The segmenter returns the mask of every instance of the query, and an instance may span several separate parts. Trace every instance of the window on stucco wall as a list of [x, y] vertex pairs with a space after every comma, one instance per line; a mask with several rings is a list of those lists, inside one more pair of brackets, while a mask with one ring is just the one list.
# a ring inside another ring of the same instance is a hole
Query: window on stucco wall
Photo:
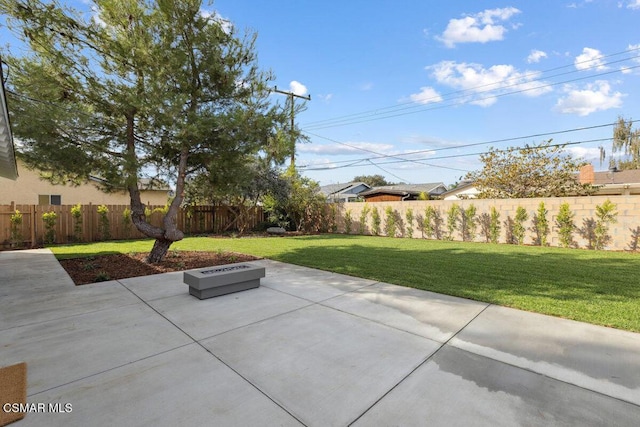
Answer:
[[39, 195], [38, 198], [38, 204], [41, 205], [61, 205], [61, 195]]

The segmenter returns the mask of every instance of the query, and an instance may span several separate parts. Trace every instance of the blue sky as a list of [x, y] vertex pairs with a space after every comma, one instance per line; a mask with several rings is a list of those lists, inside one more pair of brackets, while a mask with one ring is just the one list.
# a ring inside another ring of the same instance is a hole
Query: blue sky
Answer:
[[[381, 174], [391, 181], [413, 183], [440, 182], [451, 185], [467, 172], [481, 168], [477, 153], [490, 149], [536, 144], [553, 137], [555, 143], [575, 142], [567, 150], [594, 163], [595, 169], [607, 169], [597, 161], [600, 144], [610, 153], [611, 141], [582, 142], [611, 138], [613, 122], [619, 117], [640, 119], [640, 0], [522, 1], [466, 1], [358, 0], [338, 1], [282, 0], [270, 1], [219, 0], [203, 7], [207, 13], [214, 13], [231, 22], [239, 32], [256, 32], [260, 67], [274, 71], [277, 87], [313, 98], [295, 120], [311, 141], [297, 146], [297, 165], [303, 174], [323, 184], [347, 182], [359, 174]], [[589, 127], [593, 129], [542, 136], [531, 136]], [[86, 9], [86, 2], [68, 2]], [[6, 32], [0, 29], [4, 45]]]
[[[446, 2], [424, 1], [278, 1], [272, 2], [219, 0], [211, 7], [241, 30], [256, 31], [260, 64], [276, 73], [278, 87], [312, 95], [306, 110], [295, 118], [312, 142], [298, 146], [297, 164], [304, 174], [324, 184], [346, 182], [361, 174], [383, 174], [389, 181], [453, 183], [467, 172], [481, 167], [477, 155], [462, 156], [493, 148], [539, 143], [552, 137], [556, 143], [587, 141], [612, 137], [612, 126], [546, 136], [523, 138], [527, 136], [614, 123], [618, 116], [640, 119], [640, 30], [640, 0], [543, 1], [464, 1]], [[610, 140], [568, 146], [573, 155], [586, 157], [599, 170], [599, 145], [610, 153]], [[512, 141], [490, 142], [518, 137]]]

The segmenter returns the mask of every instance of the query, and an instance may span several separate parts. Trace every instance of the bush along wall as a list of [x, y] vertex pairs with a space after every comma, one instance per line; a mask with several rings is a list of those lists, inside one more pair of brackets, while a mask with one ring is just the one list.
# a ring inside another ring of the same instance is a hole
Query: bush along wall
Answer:
[[335, 232], [370, 235], [493, 243], [548, 246], [602, 250], [640, 251], [640, 195], [625, 196], [598, 196], [526, 199], [482, 199], [445, 201], [437, 200], [390, 202], [346, 203], [338, 205], [337, 212], [341, 226]]

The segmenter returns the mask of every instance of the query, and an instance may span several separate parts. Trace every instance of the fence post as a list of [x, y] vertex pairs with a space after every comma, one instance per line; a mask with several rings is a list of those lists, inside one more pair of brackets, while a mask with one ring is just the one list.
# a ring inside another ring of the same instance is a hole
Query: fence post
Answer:
[[35, 204], [30, 206], [31, 224], [31, 247], [34, 248], [36, 247], [36, 208]]
[[90, 201], [88, 209], [89, 214], [88, 217], [89, 222], [88, 226], [89, 230], [89, 237], [88, 241], [93, 243], [93, 230], [94, 214], [92, 208], [92, 204]]

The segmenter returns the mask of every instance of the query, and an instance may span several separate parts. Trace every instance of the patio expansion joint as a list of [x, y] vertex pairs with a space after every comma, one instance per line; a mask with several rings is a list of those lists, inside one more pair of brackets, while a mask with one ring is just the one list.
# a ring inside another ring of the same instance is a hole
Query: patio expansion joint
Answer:
[[[264, 391], [211, 351], [203, 345], [200, 341], [211, 338], [211, 337], [204, 338], [199, 341], [189, 334], [168, 318], [124, 285], [118, 281], [118, 283], [137, 297], [140, 301], [146, 305], [161, 317], [167, 321], [193, 341], [193, 343], [186, 344], [177, 348], [183, 347], [194, 343], [200, 347], [225, 366], [245, 381], [252, 387], [288, 414], [302, 425], [306, 427], [308, 426], [286, 408], [280, 404]], [[309, 305], [274, 316], [268, 318], [268, 319], [296, 311], [309, 306], [314, 305], [309, 303]], [[234, 330], [248, 326], [262, 321], [267, 319], [263, 319], [259, 321], [233, 329]], [[219, 333], [213, 336], [221, 335]], [[229, 330], [222, 333], [230, 332]]]
[[[381, 396], [372, 404], [362, 412], [359, 416], [349, 423], [349, 426], [356, 422], [376, 405], [394, 390], [417, 370], [429, 361], [454, 338], [493, 304], [489, 303], [471, 319], [439, 346], [437, 349], [411, 370]], [[421, 337], [427, 339], [429, 338]], [[438, 342], [433, 340], [431, 341]]]
[[[7, 331], [14, 329], [23, 327], [49, 323], [49, 322], [67, 319], [85, 315], [92, 314], [104, 311], [113, 310], [119, 308], [140, 304], [139, 302], [131, 302], [127, 303], [113, 307], [106, 307], [75, 314], [64, 315], [50, 319], [17, 325], [11, 326], [7, 328], [3, 329], [0, 328], [0, 332]], [[88, 286], [86, 285], [80, 285], [83, 286]]]
[[332, 296], [318, 301], [307, 298], [280, 290], [269, 286], [270, 285], [261, 284], [260, 286], [286, 295], [295, 297], [303, 300], [308, 301], [313, 304], [318, 305], [329, 300], [347, 295], [358, 291], [371, 286], [381, 283], [382, 282], [374, 282], [348, 291], [344, 291], [342, 294]]
[[97, 372], [91, 374], [80, 378], [39, 391], [37, 393], [29, 394], [28, 397], [34, 397], [47, 392], [72, 384], [109, 372], [116, 370], [129, 365], [161, 355], [194, 344], [192, 343], [186, 343], [173, 348], [164, 350], [147, 356], [142, 357], [138, 359], [116, 366]]

